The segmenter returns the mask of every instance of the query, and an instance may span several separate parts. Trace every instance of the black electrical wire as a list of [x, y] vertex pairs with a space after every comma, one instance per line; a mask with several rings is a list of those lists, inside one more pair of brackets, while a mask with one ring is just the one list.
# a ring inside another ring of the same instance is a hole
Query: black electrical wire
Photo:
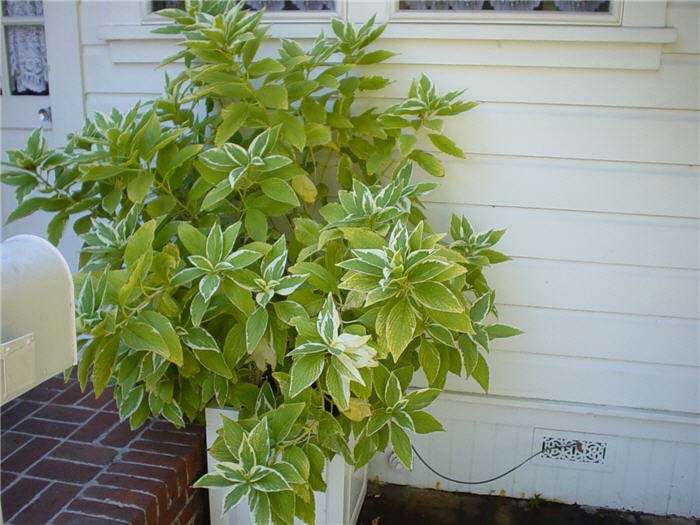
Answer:
[[416, 448], [412, 444], [412, 450], [423, 465], [434, 474], [443, 479], [458, 484], [473, 485], [486, 484], [495, 481], [504, 477], [518, 469], [539, 455], [549, 451], [566, 448], [574, 446], [580, 451], [581, 449], [581, 443], [578, 441], [573, 441], [563, 445], [557, 445], [545, 448], [533, 454], [517, 465], [505, 472], [495, 477], [486, 480], [478, 481], [464, 481], [451, 478], [440, 473], [430, 465], [427, 462], [420, 454]]

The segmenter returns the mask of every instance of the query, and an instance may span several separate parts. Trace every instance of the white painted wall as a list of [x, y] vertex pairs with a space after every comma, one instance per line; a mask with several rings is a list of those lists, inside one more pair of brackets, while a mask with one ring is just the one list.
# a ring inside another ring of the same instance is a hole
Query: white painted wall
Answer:
[[[492, 388], [489, 396], [480, 395], [474, 383], [455, 380], [433, 410], [449, 431], [418, 440], [418, 447], [440, 471], [465, 479], [484, 479], [505, 470], [540, 447], [542, 428], [563, 436], [593, 436], [609, 445], [605, 465], [598, 467], [540, 460], [497, 483], [469, 488], [442, 482], [441, 488], [529, 497], [536, 493], [567, 502], [642, 510], [662, 514], [700, 515], [699, 332], [698, 314], [699, 219], [700, 2], [626, 0], [622, 27], [438, 25], [433, 24], [391, 25], [383, 45], [403, 53], [380, 71], [397, 82], [364, 104], [385, 104], [406, 91], [410, 79], [425, 71], [443, 90], [467, 88], [469, 96], [484, 103], [476, 109], [450, 121], [449, 132], [469, 155], [465, 161], [448, 160], [443, 187], [432, 195], [427, 210], [437, 227], [444, 227], [452, 211], [467, 213], [478, 228], [508, 227], [502, 246], [515, 260], [490, 271], [503, 321], [524, 328], [526, 335], [497, 343], [491, 355]], [[80, 15], [85, 104], [88, 111], [122, 108], [159, 93], [163, 73], [154, 66], [177, 42], [149, 35], [139, 2], [82, 1]], [[433, 487], [438, 479], [418, 465], [412, 473], [393, 471], [383, 456], [373, 462], [371, 476], [394, 482]], [[273, 34], [315, 35], [323, 24], [274, 25]], [[348, 12], [355, 19], [368, 18], [375, 3], [351, 1]]]

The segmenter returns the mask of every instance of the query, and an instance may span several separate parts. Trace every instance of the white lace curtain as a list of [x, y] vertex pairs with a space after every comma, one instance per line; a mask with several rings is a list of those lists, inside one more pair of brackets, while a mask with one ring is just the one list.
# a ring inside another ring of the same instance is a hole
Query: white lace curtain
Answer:
[[555, 0], [551, 1], [533, 0], [409, 0], [401, 0], [399, 4], [401, 10], [474, 10], [491, 9], [499, 11], [529, 11], [537, 9], [573, 12], [593, 12], [601, 10], [607, 11], [604, 6], [609, 6], [609, 2], [604, 0]]
[[43, 25], [12, 25], [11, 21], [12, 17], [22, 17], [43, 16], [43, 5], [41, 0], [14, 0], [3, 2], [3, 14], [7, 17], [8, 21], [5, 26], [6, 49], [9, 74], [10, 93], [16, 95], [44, 95], [49, 93], [48, 76], [48, 66], [46, 56], [46, 46], [44, 29]]
[[[252, 10], [258, 10], [264, 7], [269, 11], [335, 11], [335, 0], [248, 0], [245, 5]], [[181, 0], [158, 0], [152, 2], [153, 11], [173, 7], [183, 7], [184, 2]]]

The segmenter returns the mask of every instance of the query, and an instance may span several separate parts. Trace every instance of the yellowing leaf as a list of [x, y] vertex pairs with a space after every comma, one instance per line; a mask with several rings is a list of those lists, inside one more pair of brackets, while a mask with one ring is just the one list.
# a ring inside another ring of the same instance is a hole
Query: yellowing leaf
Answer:
[[291, 184], [294, 190], [301, 198], [304, 202], [311, 203], [315, 201], [318, 194], [317, 188], [311, 179], [306, 175], [297, 175], [292, 179]]

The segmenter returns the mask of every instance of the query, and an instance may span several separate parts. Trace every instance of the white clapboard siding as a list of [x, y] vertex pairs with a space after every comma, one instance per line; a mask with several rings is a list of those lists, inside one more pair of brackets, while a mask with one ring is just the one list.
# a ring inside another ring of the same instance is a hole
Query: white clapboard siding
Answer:
[[[697, 497], [700, 448], [697, 441], [697, 429], [692, 416], [667, 421], [661, 413], [629, 410], [624, 412], [579, 407], [562, 403], [555, 405], [542, 401], [521, 402], [507, 398], [447, 394], [431, 406], [430, 410], [445, 426], [447, 432], [415, 437], [415, 443], [422, 456], [441, 473], [458, 479], [476, 481], [490, 478], [507, 470], [542, 447], [538, 437], [544, 434], [574, 439], [593, 439], [606, 443], [607, 449], [604, 464], [599, 467], [565, 462], [534, 460], [510, 475], [489, 484], [468, 486], [466, 490], [483, 494], [498, 494], [502, 491], [508, 496], [525, 498], [540, 494], [567, 503], [594, 502], [598, 505], [664, 514], [699, 515], [700, 503]], [[372, 462], [370, 475], [386, 482], [403, 483], [447, 490], [465, 490], [464, 486], [441, 479], [431, 473], [415, 458], [413, 472], [392, 468], [384, 456]]]
[[672, 0], [668, 2], [667, 13], [667, 25], [677, 28], [678, 34], [678, 38], [674, 43], [666, 44], [663, 49], [664, 53], [700, 54], [700, 25], [697, 20], [700, 20], [700, 3], [695, 0], [690, 0], [676, 1]]
[[[700, 135], [700, 124], [695, 111], [666, 110], [499, 103], [484, 103], [477, 108], [445, 121], [445, 133], [455, 138], [458, 145], [471, 154], [510, 155], [635, 162], [695, 165], [699, 164], [697, 140]], [[361, 98], [357, 108], [387, 107], [392, 99]]]
[[445, 130], [467, 153], [498, 154], [582, 159], [698, 165], [697, 139], [700, 133], [697, 112], [688, 111], [654, 110], [531, 105], [527, 104], [504, 104], [486, 103], [470, 111], [445, 122]]
[[643, 315], [692, 319], [698, 319], [698, 272], [691, 270], [663, 269], [531, 259], [515, 259], [505, 264], [497, 265], [486, 270], [489, 280], [497, 291], [497, 301], [504, 304]]
[[499, 322], [522, 328], [525, 332], [517, 337], [491, 340], [491, 348], [494, 353], [501, 351], [548, 354], [569, 357], [584, 357], [593, 359], [689, 366], [694, 367], [700, 366], [700, 353], [697, 348], [700, 337], [700, 324], [696, 319], [652, 318], [645, 316], [579, 311], [508, 305], [498, 305]]
[[[508, 102], [619, 107], [642, 107], [672, 109], [698, 109], [700, 102], [698, 71], [699, 65], [696, 57], [681, 55], [664, 56], [658, 70], [584, 70], [573, 68], [495, 67], [427, 65], [384, 64], [380, 73], [395, 82], [384, 89], [376, 92], [379, 97], [400, 97], [405, 95], [412, 79], [417, 78], [422, 74], [428, 75], [442, 91], [466, 90], [465, 96], [474, 100], [490, 102]], [[361, 71], [376, 74], [376, 69], [365, 67]], [[512, 89], [517, 84], [518, 90]]]
[[472, 204], [613, 213], [658, 216], [696, 218], [700, 217], [700, 178], [697, 166], [674, 166], [646, 164], [482, 155], [469, 155], [463, 160], [443, 156], [447, 176], [439, 180], [426, 175], [421, 180], [438, 182], [440, 186], [427, 196], [429, 200], [451, 204]]
[[465, 215], [479, 232], [496, 226], [507, 229], [507, 233], [499, 243], [498, 248], [509, 255], [548, 259], [690, 269], [697, 269], [700, 246], [698, 223], [697, 219], [685, 219], [608, 214], [508, 207], [461, 205], [446, 206], [432, 201], [426, 202], [426, 213], [432, 224], [438, 231], [448, 231], [451, 214]]
[[[698, 367], [642, 363], [504, 351], [494, 351], [488, 357], [490, 372], [489, 395], [586, 403], [596, 405], [609, 403], [611, 398], [615, 400], [615, 406], [661, 410], [673, 410], [691, 413], [700, 413], [698, 396], [700, 388]], [[481, 393], [481, 387], [473, 380], [450, 375], [444, 389], [454, 392]], [[426, 386], [423, 380], [415, 379], [415, 384], [422, 387]], [[585, 339], [585, 333], [577, 336]]]

